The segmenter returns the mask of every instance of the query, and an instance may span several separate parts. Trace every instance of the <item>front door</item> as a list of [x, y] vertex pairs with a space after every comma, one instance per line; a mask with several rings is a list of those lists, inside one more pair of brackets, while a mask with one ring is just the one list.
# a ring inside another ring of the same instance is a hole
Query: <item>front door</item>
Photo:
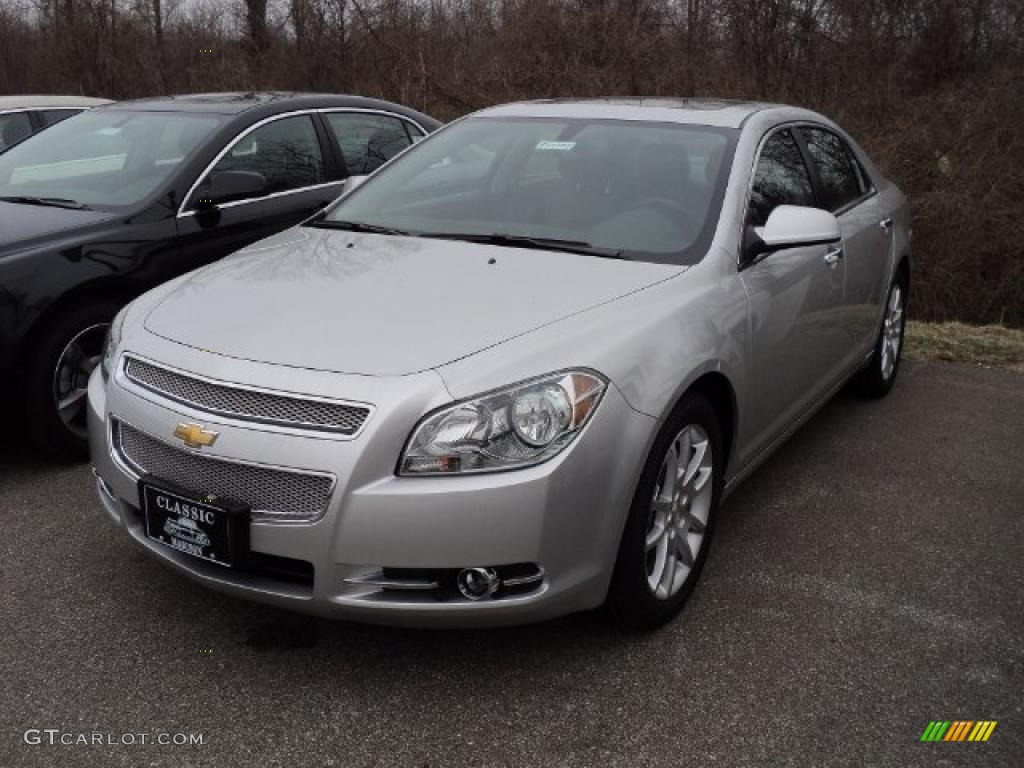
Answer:
[[[185, 269], [191, 269], [213, 261], [266, 237], [299, 223], [327, 205], [341, 193], [342, 180], [331, 167], [311, 113], [278, 118], [247, 131], [235, 140], [193, 189], [178, 219], [179, 237]], [[218, 173], [240, 171], [260, 175], [266, 183], [262, 191], [240, 199], [223, 199], [205, 203]]]
[[[843, 308], [845, 259], [824, 258], [837, 247], [833, 244], [789, 248], [773, 252], [743, 270], [740, 275], [748, 294], [751, 320], [751, 363], [746, 379], [747, 401], [752, 404], [747, 423], [754, 455], [765, 448], [830, 388], [840, 373], [843, 356]], [[783, 129], [772, 132], [763, 143], [756, 168], [747, 219], [754, 228], [763, 226], [772, 210], [780, 204], [816, 206], [811, 177], [791, 130]]]

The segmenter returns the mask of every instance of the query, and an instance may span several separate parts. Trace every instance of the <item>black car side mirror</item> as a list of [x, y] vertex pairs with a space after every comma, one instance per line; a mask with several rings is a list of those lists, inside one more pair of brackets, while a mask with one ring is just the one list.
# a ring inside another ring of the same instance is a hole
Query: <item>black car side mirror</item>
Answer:
[[266, 178], [261, 173], [250, 171], [223, 171], [212, 174], [208, 182], [201, 187], [196, 200], [197, 206], [200, 210], [208, 209], [234, 201], [258, 197], [265, 194], [269, 186]]

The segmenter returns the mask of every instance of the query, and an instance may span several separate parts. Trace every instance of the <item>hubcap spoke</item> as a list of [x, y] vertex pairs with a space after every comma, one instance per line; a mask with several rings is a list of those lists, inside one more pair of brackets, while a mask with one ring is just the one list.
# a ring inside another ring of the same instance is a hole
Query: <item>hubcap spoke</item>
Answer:
[[674, 497], [678, 484], [678, 473], [677, 468], [679, 459], [679, 455], [676, 444], [674, 441], [664, 462], [664, 477], [662, 491], [662, 495], [670, 499]]
[[684, 518], [683, 533], [692, 533], [703, 534], [705, 531], [705, 523], [693, 514], [691, 513], [687, 513]]
[[666, 555], [660, 580], [658, 586], [658, 590], [664, 598], [672, 595], [674, 590], [672, 588], [675, 575], [677, 560], [674, 552], [668, 551]]
[[701, 492], [707, 484], [712, 475], [712, 468], [709, 466], [699, 468], [695, 475], [692, 487], [695, 495]]
[[688, 431], [684, 431], [681, 436], [677, 438], [676, 443], [677, 448], [676, 457], [676, 475], [680, 483], [685, 486], [687, 482], [687, 470], [689, 465], [692, 448], [692, 437]]
[[688, 567], [692, 567], [694, 562], [693, 558], [693, 554], [691, 550], [686, 536], [676, 536], [674, 543], [674, 548], [680, 562]]
[[652, 505], [652, 509], [655, 514], [664, 516], [668, 514], [672, 511], [673, 507], [672, 501], [658, 498], [656, 498]]
[[75, 390], [69, 395], [63, 399], [58, 403], [58, 409], [62, 412], [66, 412], [68, 409], [81, 404], [82, 399], [86, 396], [87, 390], [83, 388]]
[[693, 481], [702, 465], [704, 457], [706, 453], [708, 444], [707, 440], [696, 442], [691, 442], [693, 451], [693, 455], [688, 463], [684, 480], [684, 484], [693, 488]]
[[656, 547], [666, 535], [667, 529], [664, 524], [658, 525], [656, 523], [655, 527], [648, 531], [646, 539], [646, 550], [649, 551]]

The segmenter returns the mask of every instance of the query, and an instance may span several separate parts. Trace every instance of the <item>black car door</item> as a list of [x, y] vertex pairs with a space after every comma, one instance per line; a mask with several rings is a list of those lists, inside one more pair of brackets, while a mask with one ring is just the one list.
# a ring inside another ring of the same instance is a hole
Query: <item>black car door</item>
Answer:
[[183, 267], [190, 269], [217, 259], [300, 222], [328, 204], [339, 195], [343, 179], [315, 113], [302, 113], [270, 118], [247, 129], [228, 144], [212, 165], [198, 180], [186, 198], [178, 218], [178, 229]]

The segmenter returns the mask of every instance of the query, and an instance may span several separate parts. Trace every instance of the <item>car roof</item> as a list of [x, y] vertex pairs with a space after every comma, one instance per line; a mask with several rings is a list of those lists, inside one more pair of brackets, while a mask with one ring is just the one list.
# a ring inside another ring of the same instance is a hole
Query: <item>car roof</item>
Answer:
[[350, 95], [295, 92], [226, 92], [216, 93], [186, 94], [118, 102], [114, 108], [120, 110], [202, 112], [229, 115], [235, 115], [262, 107], [273, 107], [275, 111], [282, 111], [329, 107], [398, 107], [387, 102]]
[[40, 108], [69, 108], [78, 107], [89, 108], [111, 103], [108, 99], [94, 98], [70, 95], [15, 95], [11, 96], [0, 96], [0, 111], [21, 109]]
[[814, 113], [802, 109], [762, 102], [701, 98], [628, 97], [630, 98], [566, 99], [544, 100], [512, 103], [481, 110], [477, 115], [489, 117], [539, 117], [628, 120], [702, 125], [719, 127], [738, 128], [752, 115], [769, 110], [778, 110], [789, 115], [820, 117]]
[[404, 117], [413, 121], [429, 132], [437, 129], [442, 124], [433, 118], [408, 107], [387, 101], [352, 95], [296, 92], [228, 92], [224, 93], [189, 94], [124, 101], [108, 105], [106, 109], [121, 111], [200, 113], [228, 116], [234, 121], [249, 123], [286, 112], [307, 110], [340, 108], [390, 112]]

